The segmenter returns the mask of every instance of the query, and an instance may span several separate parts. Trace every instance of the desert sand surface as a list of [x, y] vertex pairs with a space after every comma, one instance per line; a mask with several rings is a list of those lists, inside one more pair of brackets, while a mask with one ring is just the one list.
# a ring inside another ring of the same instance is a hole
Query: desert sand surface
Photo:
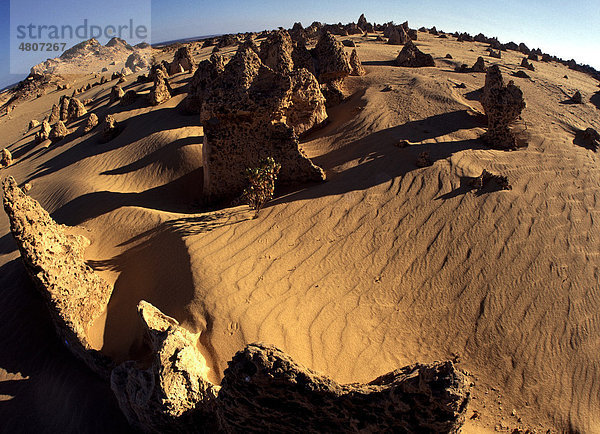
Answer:
[[[141, 99], [127, 108], [107, 100], [114, 81], [86, 90], [79, 99], [94, 99], [87, 108], [101, 117], [110, 112], [125, 128], [115, 139], [102, 144], [93, 133], [75, 134], [55, 144], [33, 142], [37, 128], [27, 131], [30, 119], [42, 120], [68, 88], [18, 103], [12, 112], [0, 118], [0, 148], [9, 148], [15, 162], [0, 171], [0, 177], [14, 176], [20, 184], [31, 183], [30, 194], [60, 223], [77, 227], [92, 241], [85, 253], [88, 263], [115, 288], [105, 316], [94, 327], [93, 338], [104, 353], [119, 361], [137, 357], [143, 332], [135, 307], [145, 299], [201, 337], [197, 343], [211, 370], [211, 380], [218, 384], [231, 357], [250, 342], [274, 344], [301, 363], [342, 383], [363, 382], [410, 363], [452, 359], [474, 383], [464, 432], [531, 430], [535, 432], [600, 432], [600, 159], [597, 153], [574, 142], [576, 132], [590, 127], [600, 130], [597, 80], [555, 62], [535, 62], [529, 78], [510, 77], [521, 68], [522, 53], [506, 51], [499, 60], [488, 56], [487, 44], [443, 39], [420, 31], [415, 45], [435, 58], [436, 67], [404, 68], [391, 64], [401, 47], [355, 35], [339, 39], [352, 39], [367, 74], [345, 79], [346, 101], [328, 110], [329, 123], [302, 138], [302, 149], [327, 174], [326, 182], [279, 190], [255, 220], [248, 206], [209, 208], [202, 206], [202, 128], [198, 116], [186, 114], [182, 107], [191, 73], [179, 73], [169, 80], [178, 93], [165, 103], [151, 107]], [[55, 335], [41, 299], [24, 273], [5, 213], [0, 213], [0, 416], [3, 432], [117, 432], [130, 430], [108, 386], [71, 355]], [[473, 65], [480, 55], [488, 65], [495, 64], [522, 89], [527, 105], [518, 126], [523, 148], [512, 151], [491, 150], [480, 138], [486, 127], [479, 95], [486, 74], [454, 72], [459, 64]], [[508, 177], [512, 190], [475, 192], [465, 182], [485, 170]], [[148, 93], [152, 84], [137, 83], [134, 73], [125, 77], [124, 89]], [[190, 43], [196, 61], [209, 58], [212, 48]], [[98, 80], [93, 74], [73, 76], [72, 89]], [[425, 150], [434, 164], [419, 169], [414, 162]], [[579, 89], [584, 104], [565, 103]], [[158, 59], [172, 60], [173, 51], [156, 51]], [[227, 46], [221, 53], [232, 55], [236, 48]], [[67, 125], [74, 132], [78, 122]]]

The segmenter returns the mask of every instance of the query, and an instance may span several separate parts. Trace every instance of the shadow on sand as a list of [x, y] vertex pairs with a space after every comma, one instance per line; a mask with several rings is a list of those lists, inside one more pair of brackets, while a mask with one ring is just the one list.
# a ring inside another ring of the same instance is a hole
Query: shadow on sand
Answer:
[[0, 381], [0, 395], [6, 395], [11, 398], [0, 401], [1, 432], [132, 432], [120, 410], [108, 384], [75, 358], [62, 344], [57, 337], [44, 302], [29, 279], [20, 258], [11, 261], [0, 267], [0, 368], [8, 373], [19, 374], [26, 379]]
[[[327, 170], [328, 181], [313, 185], [300, 191], [293, 192], [281, 190], [286, 195], [272, 201], [269, 205], [332, 195], [337, 195], [359, 190], [364, 190], [403, 176], [409, 172], [418, 168], [414, 163], [422, 152], [427, 151], [432, 162], [450, 157], [452, 154], [469, 149], [488, 149], [480, 139], [474, 139], [422, 144], [416, 144], [401, 148], [394, 145], [403, 140], [417, 142], [443, 136], [462, 129], [470, 129], [483, 126], [481, 116], [472, 114], [464, 110], [432, 116], [424, 120], [411, 122], [374, 133], [347, 145], [321, 156], [312, 158], [313, 162]], [[357, 160], [357, 165], [337, 173], [332, 169]]]

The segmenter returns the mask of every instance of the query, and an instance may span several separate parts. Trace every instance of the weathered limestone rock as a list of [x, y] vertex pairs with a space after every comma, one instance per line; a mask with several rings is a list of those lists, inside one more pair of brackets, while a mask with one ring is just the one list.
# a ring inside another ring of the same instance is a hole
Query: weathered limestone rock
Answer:
[[411, 40], [405, 30], [403, 26], [393, 26], [390, 31], [390, 35], [387, 44], [394, 45], [403, 45], [407, 43], [407, 42]]
[[5, 148], [1, 150], [0, 157], [0, 167], [7, 167], [11, 165], [13, 160], [12, 159], [12, 155], [8, 149], [6, 148]]
[[273, 346], [252, 343], [234, 356], [225, 372], [217, 400], [217, 410], [221, 427], [228, 432], [361, 432], [426, 432], [449, 433], [458, 432], [464, 420], [469, 397], [469, 391], [465, 377], [456, 370], [452, 362], [440, 362], [429, 365], [416, 364], [385, 374], [366, 384], [350, 384], [342, 385], [327, 377], [319, 374], [296, 363], [287, 355]]
[[40, 131], [37, 132], [35, 136], [35, 142], [39, 144], [40, 143], [48, 139], [50, 134], [51, 128], [50, 124], [48, 121], [44, 120], [41, 125]]
[[490, 49], [489, 52], [489, 56], [491, 57], [500, 59], [501, 57], [501, 51], [499, 50], [496, 51], [492, 49]]
[[169, 75], [172, 75], [181, 72], [181, 70], [191, 72], [194, 66], [194, 62], [190, 50], [188, 46], [183, 46], [178, 49], [174, 56], [174, 58], [169, 67]]
[[260, 55], [260, 49], [256, 44], [252, 36], [252, 34], [248, 34], [241, 45], [243, 45], [243, 46], [251, 49]]
[[68, 122], [74, 121], [87, 113], [87, 111], [83, 104], [79, 99], [75, 98], [71, 98], [69, 101], [68, 112]]
[[135, 361], [127, 361], [115, 368], [111, 374], [111, 387], [123, 412], [131, 425], [147, 432], [203, 432], [216, 422], [213, 412], [214, 401], [220, 388], [214, 385], [206, 378], [209, 370], [205, 359], [196, 346], [198, 337], [180, 326], [176, 320], [166, 315], [145, 300], [138, 303], [138, 312], [146, 329], [146, 339], [152, 353], [152, 361], [147, 369], [139, 368]]
[[485, 66], [485, 62], [483, 58], [484, 57], [479, 56], [477, 60], [471, 69], [472, 72], [485, 72], [487, 71], [487, 67]]
[[350, 57], [350, 61], [351, 71], [350, 75], [355, 76], [360, 76], [365, 75], [365, 71], [359, 58], [356, 49], [353, 49]]
[[570, 99], [570, 102], [574, 104], [583, 104], [583, 99], [581, 93], [578, 91], [576, 91]]
[[530, 78], [530, 76], [525, 72], [521, 70], [520, 70], [513, 73], [512, 76], [520, 78]]
[[364, 14], [361, 14], [357, 22], [357, 26], [363, 30], [364, 31], [366, 31], [368, 23]]
[[64, 122], [68, 121], [68, 110], [70, 97], [63, 95], [60, 99], [59, 106], [60, 104], [60, 120]]
[[150, 104], [153, 105], [157, 105], [162, 103], [170, 99], [171, 97], [172, 90], [168, 82], [168, 78], [161, 69], [157, 69], [155, 73], [154, 85], [150, 92], [149, 96]]
[[290, 72], [294, 69], [294, 65], [292, 57], [293, 46], [291, 38], [287, 31], [283, 30], [278, 30], [270, 33], [260, 46], [260, 58], [263, 64], [275, 71], [280, 73]]
[[48, 122], [52, 124], [60, 120], [60, 109], [58, 105], [57, 104], [53, 104], [51, 110], [50, 116], [49, 117]]
[[289, 127], [293, 128], [295, 134], [299, 136], [314, 127], [322, 123], [327, 117], [327, 113], [325, 107], [325, 98], [321, 92], [319, 84], [314, 75], [305, 69], [292, 71], [289, 75], [290, 81], [290, 85], [281, 104], [282, 119]]
[[308, 38], [307, 33], [300, 22], [295, 22], [292, 28], [290, 29], [289, 34], [293, 42], [301, 42], [305, 44]]
[[204, 194], [211, 199], [233, 197], [239, 195], [247, 184], [243, 172], [245, 168], [256, 166], [261, 159], [272, 157], [282, 166], [278, 179], [283, 183], [293, 183], [324, 179], [324, 173], [307, 158], [299, 148], [297, 136], [308, 130], [326, 119], [325, 100], [313, 75], [304, 69], [295, 70], [290, 73], [279, 73], [264, 65], [254, 51], [246, 47], [241, 47], [218, 77], [204, 92], [201, 114], [204, 129]]
[[320, 38], [313, 51], [313, 56], [315, 60], [316, 76], [320, 83], [326, 83], [333, 80], [343, 79], [349, 75], [351, 71], [349, 60], [345, 52], [342, 44], [338, 42], [332, 34], [326, 32]]
[[210, 85], [217, 79], [224, 69], [224, 62], [221, 55], [213, 53], [209, 60], [205, 60], [200, 63], [189, 84], [189, 92], [186, 101], [186, 107], [189, 112], [194, 113], [200, 113], [205, 92]]
[[59, 141], [66, 137], [67, 136], [69, 132], [65, 125], [63, 121], [59, 120], [58, 122], [53, 125], [49, 134], [49, 139], [54, 142]]
[[125, 65], [127, 68], [131, 70], [147, 68], [149, 65], [148, 60], [144, 57], [138, 52], [133, 52], [127, 59]]
[[469, 183], [471, 187], [481, 191], [489, 184], [495, 184], [493, 188], [495, 190], [511, 190], [512, 188], [508, 180], [508, 177], [501, 175], [497, 175], [483, 169], [482, 173], [477, 177], [471, 179]]
[[90, 328], [94, 322], [104, 312], [113, 289], [86, 265], [83, 255], [84, 249], [89, 242], [83, 237], [70, 233], [67, 227], [56, 223], [38, 202], [23, 193], [14, 178], [8, 177], [3, 181], [4, 199], [4, 208], [10, 220], [11, 231], [18, 247], [27, 272], [46, 301], [56, 329], [59, 335], [71, 352], [83, 361], [94, 371], [107, 378], [113, 363], [97, 351], [88, 338]]
[[488, 130], [482, 138], [492, 146], [503, 149], [512, 149], [516, 147], [516, 140], [514, 135], [510, 129], [510, 125], [517, 120], [525, 106], [526, 106], [521, 89], [511, 81], [506, 86], [504, 84], [501, 72], [497, 65], [492, 65], [488, 69], [482, 95], [481, 102], [488, 119]]
[[40, 123], [39, 121], [34, 119], [35, 120], [31, 120], [28, 126], [28, 130], [30, 130], [40, 125]]
[[292, 58], [294, 69], [301, 69], [303, 68], [310, 72], [316, 76], [316, 73], [313, 59], [308, 49], [303, 41], [297, 41], [293, 43]]
[[120, 128], [118, 124], [113, 115], [110, 114], [105, 116], [103, 120], [101, 125], [101, 129], [102, 139], [105, 141], [110, 141], [119, 134]]
[[123, 106], [127, 106], [133, 104], [137, 99], [138, 95], [136, 91], [132, 89], [126, 92], [121, 99], [120, 104]]
[[596, 152], [600, 146], [600, 133], [590, 127], [585, 130], [578, 131], [576, 134], [575, 142], [578, 142], [588, 148]]
[[433, 58], [430, 54], [426, 54], [422, 52], [416, 47], [412, 41], [408, 41], [400, 52], [395, 61], [397, 66], [410, 67], [419, 67], [436, 66]]
[[527, 68], [528, 69], [532, 71], [535, 71], [535, 69], [534, 65], [530, 63], [526, 57], [524, 57], [521, 62], [521, 67]]
[[111, 92], [109, 98], [110, 103], [112, 103], [119, 100], [124, 96], [124, 92], [121, 86], [117, 85], [115, 85], [111, 90]]
[[91, 112], [88, 116], [85, 126], [83, 128], [83, 132], [86, 133], [90, 132], [90, 131], [98, 125], [98, 118], [96, 114]]

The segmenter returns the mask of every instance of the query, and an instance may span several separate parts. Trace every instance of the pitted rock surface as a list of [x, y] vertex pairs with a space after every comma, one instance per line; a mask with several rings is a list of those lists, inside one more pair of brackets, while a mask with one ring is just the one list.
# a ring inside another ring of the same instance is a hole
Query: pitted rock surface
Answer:
[[504, 84], [501, 72], [497, 65], [492, 65], [487, 69], [485, 84], [482, 94], [481, 102], [488, 119], [488, 130], [483, 137], [485, 141], [492, 146], [502, 149], [512, 149], [516, 147], [516, 139], [509, 126], [516, 121], [525, 107], [526, 106], [521, 89], [511, 81], [506, 86]]
[[356, 49], [353, 49], [350, 56], [350, 63], [352, 71], [351, 71], [350, 75], [355, 76], [360, 76], [365, 75], [365, 71], [359, 58]]
[[111, 374], [111, 387], [123, 412], [131, 425], [147, 432], [203, 432], [213, 425], [213, 431], [216, 420], [213, 407], [219, 388], [208, 381], [207, 376], [209, 370], [205, 359], [196, 346], [198, 337], [180, 326], [176, 320], [164, 314], [158, 309], [146, 301], [139, 301], [138, 311], [146, 330], [146, 342], [151, 351], [152, 359], [149, 368], [140, 367], [135, 361], [127, 361], [116, 367]]
[[233, 197], [241, 193], [246, 184], [244, 169], [258, 164], [262, 158], [272, 157], [283, 166], [278, 177], [281, 183], [294, 183], [324, 179], [324, 173], [307, 158], [299, 148], [297, 136], [326, 120], [325, 99], [314, 76], [305, 69], [295, 70], [289, 73], [279, 73], [264, 65], [254, 51], [246, 47], [240, 47], [238, 51], [213, 82], [204, 91], [201, 114], [204, 130], [204, 190], [207, 197], [213, 199]]
[[83, 252], [89, 242], [84, 237], [70, 233], [67, 227], [56, 223], [37, 201], [26, 195], [19, 187], [13, 177], [8, 177], [3, 181], [4, 208], [10, 220], [11, 231], [21, 254], [22, 261], [28, 274], [45, 300], [57, 332], [72, 353], [82, 360], [94, 371], [107, 378], [113, 363], [93, 347], [88, 338], [88, 334], [93, 322], [103, 314], [112, 293], [112, 287], [96, 274], [84, 261]]
[[228, 432], [387, 432], [426, 432], [449, 433], [457, 432], [464, 421], [469, 395], [466, 379], [450, 361], [434, 363], [430, 365], [416, 364], [388, 373], [366, 384], [349, 384], [343, 385], [298, 364], [286, 354], [271, 345], [252, 344], [236, 354], [225, 371], [218, 398], [217, 409], [221, 426]]

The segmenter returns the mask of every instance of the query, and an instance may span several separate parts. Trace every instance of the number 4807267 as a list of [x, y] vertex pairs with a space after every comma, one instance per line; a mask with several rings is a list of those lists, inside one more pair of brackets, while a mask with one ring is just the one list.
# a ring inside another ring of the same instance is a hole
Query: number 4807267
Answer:
[[65, 47], [66, 47], [66, 43], [46, 43], [42, 42], [38, 43], [22, 43], [18, 46], [19, 50], [24, 51], [64, 51]]

